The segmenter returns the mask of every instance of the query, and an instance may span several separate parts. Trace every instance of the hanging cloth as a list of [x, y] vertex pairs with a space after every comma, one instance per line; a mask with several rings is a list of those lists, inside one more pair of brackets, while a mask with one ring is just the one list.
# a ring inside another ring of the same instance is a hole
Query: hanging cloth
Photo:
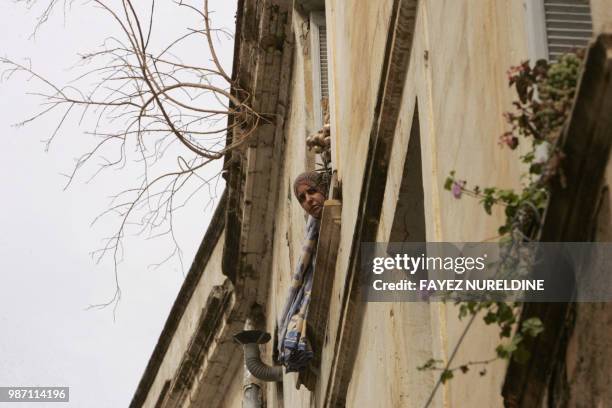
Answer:
[[314, 272], [314, 267], [319, 229], [319, 219], [309, 216], [306, 228], [306, 234], [301, 255], [291, 282], [287, 299], [278, 323], [278, 344], [280, 361], [286, 368], [286, 372], [297, 372], [306, 367], [314, 355], [306, 334], [308, 309], [310, 303]]

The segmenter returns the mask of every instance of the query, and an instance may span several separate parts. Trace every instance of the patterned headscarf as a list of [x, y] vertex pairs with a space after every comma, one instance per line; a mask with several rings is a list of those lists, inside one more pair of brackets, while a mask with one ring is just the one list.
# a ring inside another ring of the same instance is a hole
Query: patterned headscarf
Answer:
[[298, 175], [293, 184], [294, 195], [298, 198], [298, 186], [302, 184], [307, 184], [312, 187], [316, 189], [326, 197], [327, 197], [329, 183], [327, 179], [327, 174], [321, 172], [313, 171], [308, 171], [310, 172], [305, 172]]

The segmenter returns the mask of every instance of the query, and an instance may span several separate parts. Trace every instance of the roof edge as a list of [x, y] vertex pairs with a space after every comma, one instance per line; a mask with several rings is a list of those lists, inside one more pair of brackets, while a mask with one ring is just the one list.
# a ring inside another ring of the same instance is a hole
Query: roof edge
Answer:
[[224, 191], [196, 254], [194, 260], [177, 296], [162, 330], [157, 343], [153, 351], [129, 406], [133, 408], [137, 408], [142, 406], [155, 379], [178, 326], [201, 277], [224, 228], [225, 222], [225, 213], [227, 198], [227, 190]]

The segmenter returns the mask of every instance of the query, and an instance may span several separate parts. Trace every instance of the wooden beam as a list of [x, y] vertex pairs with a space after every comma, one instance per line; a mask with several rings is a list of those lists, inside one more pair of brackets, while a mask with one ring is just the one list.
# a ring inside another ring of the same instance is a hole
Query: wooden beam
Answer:
[[[603, 181], [604, 172], [609, 159], [612, 142], [612, 33], [603, 33], [589, 47], [571, 115], [561, 141], [561, 147], [566, 156], [562, 163], [567, 186], [563, 187], [558, 183], [552, 187], [550, 200], [540, 238], [542, 242], [592, 241], [597, 204]], [[528, 339], [526, 345], [531, 353], [531, 359], [525, 364], [510, 362], [502, 393], [506, 407], [530, 407], [541, 406], [549, 385], [552, 373], [557, 363], [564, 359], [567, 340], [572, 328], [572, 303], [525, 303], [520, 321], [533, 316], [541, 317], [546, 330], [535, 339]], [[564, 277], [573, 280], [573, 271], [566, 271], [570, 275]]]
[[[325, 343], [326, 331], [329, 315], [329, 310], [335, 274], [337, 256], [340, 240], [342, 203], [337, 200], [327, 200], [324, 205], [320, 226], [319, 238], [318, 238], [311, 299], [308, 314], [309, 336], [315, 355], [311, 365], [315, 371], [319, 370], [322, 349]], [[311, 370], [300, 373], [298, 381], [306, 386], [309, 390], [313, 391], [315, 378]]]

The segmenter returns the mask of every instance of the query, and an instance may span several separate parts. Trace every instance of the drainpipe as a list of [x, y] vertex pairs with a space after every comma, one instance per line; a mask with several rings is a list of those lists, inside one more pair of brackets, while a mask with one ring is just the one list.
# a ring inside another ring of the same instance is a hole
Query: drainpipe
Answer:
[[278, 366], [277, 367], [269, 366], [261, 361], [259, 345], [267, 343], [271, 338], [270, 334], [258, 329], [265, 326], [265, 320], [262, 309], [259, 305], [255, 305], [246, 321], [244, 330], [234, 336], [235, 341], [242, 345], [245, 357], [245, 366], [243, 384], [243, 408], [263, 408], [262, 382], [282, 381], [282, 367]]
[[270, 334], [260, 330], [244, 330], [234, 336], [234, 339], [243, 346], [245, 357], [245, 364], [249, 372], [256, 378], [266, 382], [278, 382], [282, 381], [283, 372], [281, 366], [269, 366], [261, 361], [260, 354], [259, 345], [267, 343], [271, 338]]

